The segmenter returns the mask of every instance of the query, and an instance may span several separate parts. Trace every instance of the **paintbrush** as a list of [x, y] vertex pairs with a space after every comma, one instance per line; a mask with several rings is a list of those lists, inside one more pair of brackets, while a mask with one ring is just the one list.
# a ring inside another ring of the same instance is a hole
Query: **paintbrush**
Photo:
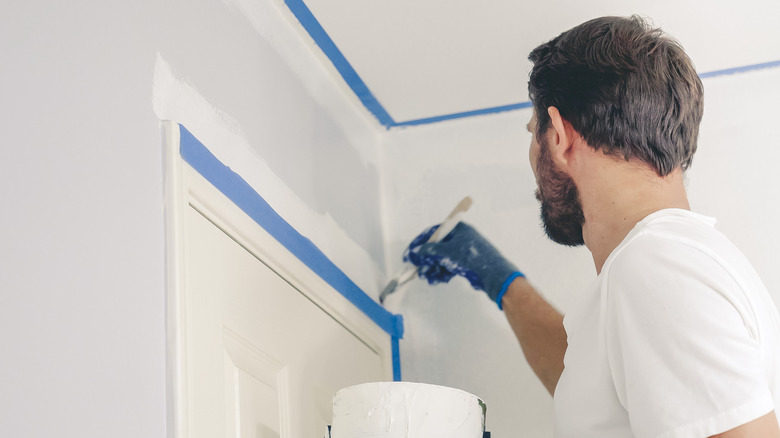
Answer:
[[[451, 232], [460, 220], [461, 214], [466, 212], [471, 206], [473, 202], [468, 195], [460, 201], [438, 228], [427, 241], [433, 243], [437, 242]], [[417, 275], [418, 267], [412, 265], [394, 277], [381, 292], [379, 296], [380, 303], [384, 303], [385, 298], [396, 290], [400, 286], [406, 283], [412, 279]]]

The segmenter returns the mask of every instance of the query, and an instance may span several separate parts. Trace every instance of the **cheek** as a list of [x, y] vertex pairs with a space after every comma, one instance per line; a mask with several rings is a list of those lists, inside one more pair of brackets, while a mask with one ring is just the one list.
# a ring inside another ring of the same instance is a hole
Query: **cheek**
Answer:
[[537, 165], [539, 153], [539, 145], [533, 137], [529, 150], [529, 162], [535, 177], [536, 177], [537, 173]]

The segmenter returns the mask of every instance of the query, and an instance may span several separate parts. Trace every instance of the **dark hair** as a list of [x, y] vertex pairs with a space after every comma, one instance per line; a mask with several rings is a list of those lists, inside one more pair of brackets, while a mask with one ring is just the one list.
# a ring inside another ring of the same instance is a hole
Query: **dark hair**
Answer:
[[698, 130], [703, 110], [703, 87], [692, 63], [679, 43], [667, 36], [659, 29], [654, 29], [639, 16], [627, 17], [604, 17], [591, 20], [571, 29], [533, 50], [528, 57], [533, 63], [528, 86], [537, 117], [537, 135], [543, 135], [549, 127], [550, 120], [547, 110], [552, 105], [591, 146], [610, 154], [621, 155], [626, 159], [637, 158], [651, 165], [661, 177], [680, 167], [684, 172], [689, 167], [697, 145]]

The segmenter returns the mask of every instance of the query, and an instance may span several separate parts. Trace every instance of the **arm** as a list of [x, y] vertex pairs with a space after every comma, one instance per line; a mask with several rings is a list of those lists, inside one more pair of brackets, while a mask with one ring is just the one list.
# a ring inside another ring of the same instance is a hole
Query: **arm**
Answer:
[[410, 245], [403, 259], [419, 267], [419, 276], [426, 278], [431, 284], [446, 282], [456, 275], [465, 277], [475, 289], [481, 290], [504, 311], [529, 364], [552, 395], [563, 370], [563, 357], [568, 343], [562, 322], [564, 317], [542, 298], [512, 263], [505, 259], [491, 243], [486, 240], [473, 227], [460, 222], [441, 242], [427, 242], [436, 228], [431, 228], [416, 238]]
[[720, 434], [716, 435], [710, 438], [753, 438], [757, 437], [766, 438], [780, 438], [780, 430], [775, 413], [773, 411], [752, 421]]
[[502, 305], [506, 316], [521, 346], [527, 361], [549, 392], [554, 395], [555, 388], [564, 368], [563, 358], [567, 347], [567, 339], [563, 324], [563, 316], [544, 299], [536, 291], [524, 277], [519, 277], [512, 282], [502, 300]]

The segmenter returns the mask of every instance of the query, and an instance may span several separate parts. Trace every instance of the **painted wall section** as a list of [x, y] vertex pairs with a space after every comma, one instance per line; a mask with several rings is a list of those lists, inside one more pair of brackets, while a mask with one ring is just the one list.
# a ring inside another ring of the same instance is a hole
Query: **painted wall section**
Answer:
[[[377, 164], [378, 126], [363, 109], [352, 101], [355, 97], [342, 91], [343, 81], [326, 69], [331, 65], [319, 61], [313, 44], [304, 33], [298, 33], [291, 13], [271, 0], [260, 2], [203, 0], [197, 8], [183, 8], [177, 12], [183, 21], [197, 21], [200, 14], [206, 13], [211, 23], [229, 28], [229, 32], [209, 32], [198, 26], [179, 30], [162, 43], [155, 68], [155, 113], [162, 119], [171, 119], [183, 124], [209, 147], [218, 159], [236, 171], [286, 219], [316, 244], [354, 279], [362, 289], [371, 292], [381, 287], [383, 271], [382, 231], [379, 210], [379, 174]], [[176, 50], [169, 42], [178, 40], [195, 47], [214, 48], [214, 52]]]
[[[424, 228], [437, 222], [465, 195], [470, 195], [475, 203], [463, 219], [476, 226], [542, 290], [559, 308], [563, 308], [570, 296], [594, 275], [587, 251], [560, 247], [547, 241], [539, 224], [537, 202], [534, 197], [535, 182], [528, 164], [529, 134], [524, 130], [531, 110], [518, 111], [390, 131], [384, 149], [388, 183], [386, 197], [389, 229], [388, 258], [398, 269], [404, 246]], [[502, 312], [481, 293], [474, 292], [465, 280], [456, 279], [447, 285], [431, 287], [419, 279], [386, 300], [388, 309], [404, 314], [406, 334], [401, 344], [401, 362], [405, 380], [425, 382], [460, 388], [481, 397], [488, 405], [487, 426], [494, 436], [515, 436], [521, 431], [523, 436], [551, 437], [552, 400], [526, 363], [518, 344]]]
[[298, 35], [293, 23], [270, 1], [254, 2], [265, 21], [259, 24], [235, 3], [212, 0], [145, 0], [106, 4], [77, 0], [70, 2], [17, 2], [0, 16], [0, 100], [5, 103], [0, 110], [0, 197], [3, 201], [0, 234], [0, 437], [166, 437], [169, 415], [166, 411], [165, 255], [161, 118], [180, 118], [198, 135], [221, 141], [220, 157], [235, 170], [259, 162], [253, 182], [263, 185], [257, 190], [282, 213], [292, 214], [301, 233], [307, 235], [349, 275], [360, 277], [361, 288], [376, 293], [381, 282], [383, 259], [378, 193], [377, 139], [373, 122], [318, 62], [309, 43]]
[[[558, 246], [544, 237], [539, 218], [538, 204], [533, 195], [536, 185], [527, 159], [531, 136], [525, 129], [531, 110], [520, 111], [390, 131], [384, 139], [383, 157], [387, 179], [385, 197], [388, 227], [387, 256], [391, 271], [398, 270], [404, 246], [424, 228], [440, 220], [463, 195], [471, 195], [475, 203], [465, 219], [479, 228], [509, 259], [513, 260], [539, 290], [563, 313], [596, 275], [590, 253], [584, 248], [572, 249]], [[386, 301], [387, 307], [404, 315], [406, 337], [401, 343], [401, 356], [404, 379], [457, 387], [480, 396], [488, 405], [487, 426], [497, 436], [515, 436], [552, 437], [552, 402], [523, 357], [504, 315], [481, 293], [472, 291], [465, 280], [457, 279], [449, 284], [430, 287], [419, 279]], [[688, 176], [689, 193], [694, 210], [719, 218], [719, 227], [742, 249], [758, 271], [780, 305], [780, 274], [776, 269], [780, 244], [780, 208], [774, 200], [780, 199], [780, 177], [773, 167], [780, 158], [780, 139], [767, 133], [780, 117], [780, 110], [775, 104], [780, 98], [780, 69], [776, 68], [705, 80], [705, 114], [701, 129], [698, 153]]]

